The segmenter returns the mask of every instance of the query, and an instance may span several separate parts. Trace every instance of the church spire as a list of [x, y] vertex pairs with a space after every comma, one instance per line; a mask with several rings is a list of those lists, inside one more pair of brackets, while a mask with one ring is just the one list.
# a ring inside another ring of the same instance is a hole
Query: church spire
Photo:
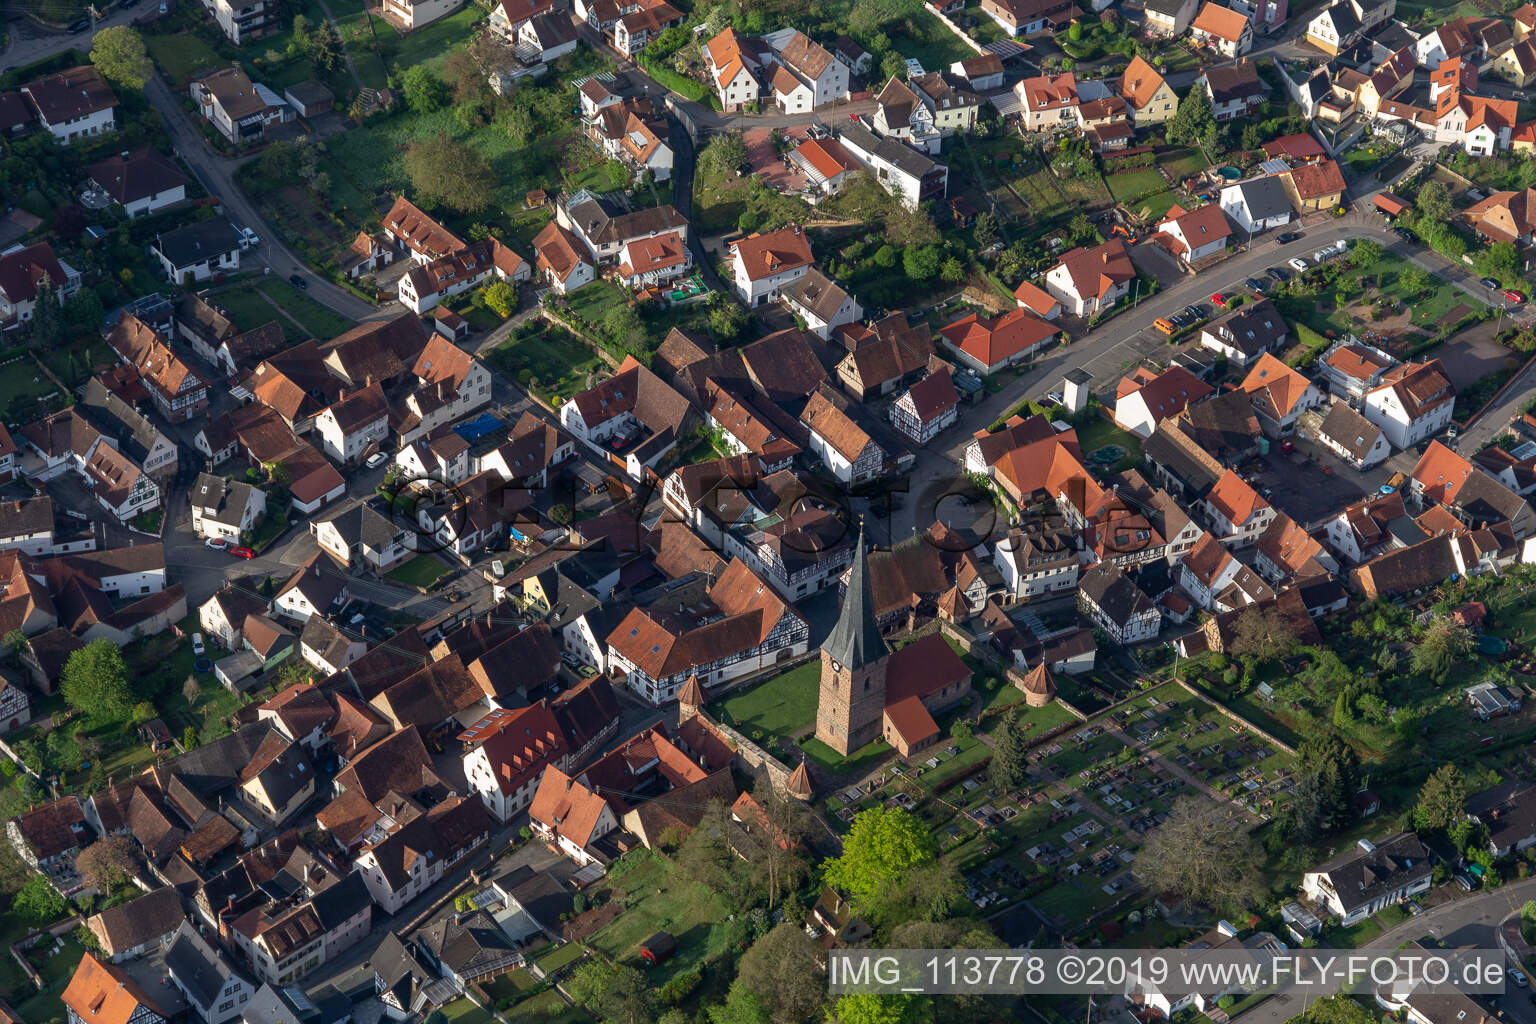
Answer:
[[865, 551], [863, 522], [861, 518], [857, 546], [839, 619], [823, 646], [823, 650], [834, 660], [848, 670], [856, 669], [888, 656], [889, 651], [876, 622]]

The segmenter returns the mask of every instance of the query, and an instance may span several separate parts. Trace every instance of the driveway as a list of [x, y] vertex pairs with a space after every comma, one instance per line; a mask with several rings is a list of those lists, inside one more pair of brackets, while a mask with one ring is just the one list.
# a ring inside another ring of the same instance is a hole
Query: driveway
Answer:
[[1130, 248], [1129, 252], [1133, 263], [1139, 270], [1155, 278], [1161, 288], [1168, 288], [1182, 281], [1185, 275], [1178, 260], [1162, 246], [1152, 242], [1143, 242]]

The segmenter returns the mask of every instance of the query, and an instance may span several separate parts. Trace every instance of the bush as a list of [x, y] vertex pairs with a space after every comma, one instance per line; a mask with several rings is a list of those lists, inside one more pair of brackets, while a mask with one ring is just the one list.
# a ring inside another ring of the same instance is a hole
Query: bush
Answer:
[[662, 1003], [667, 1006], [676, 1006], [684, 1000], [698, 987], [702, 980], [701, 968], [695, 967], [676, 975], [662, 986], [658, 993]]

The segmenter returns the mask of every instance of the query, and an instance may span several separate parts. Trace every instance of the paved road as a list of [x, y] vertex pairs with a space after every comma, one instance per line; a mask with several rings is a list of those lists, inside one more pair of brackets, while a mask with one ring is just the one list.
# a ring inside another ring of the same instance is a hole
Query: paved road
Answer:
[[6, 70], [31, 64], [73, 47], [84, 53], [89, 51], [96, 33], [103, 28], [130, 24], [135, 16], [144, 14], [150, 10], [150, 4], [146, 3], [132, 9], [114, 8], [107, 17], [96, 22], [88, 32], [78, 34], [44, 31], [18, 14], [6, 26], [10, 39], [8, 47], [0, 52], [0, 62]]
[[[1473, 894], [1436, 907], [1385, 932], [1360, 948], [1377, 952], [1393, 950], [1407, 941], [1427, 935], [1453, 946], [1471, 946], [1488, 949], [1498, 949], [1497, 925], [1536, 893], [1536, 879], [1507, 884], [1491, 892]], [[1309, 999], [1308, 995], [1293, 987], [1280, 992], [1234, 1019], [1235, 1024], [1282, 1024], [1303, 1011]], [[1513, 989], [1498, 1001], [1505, 1016], [1523, 1024], [1536, 1023], [1536, 1007], [1517, 990]]]

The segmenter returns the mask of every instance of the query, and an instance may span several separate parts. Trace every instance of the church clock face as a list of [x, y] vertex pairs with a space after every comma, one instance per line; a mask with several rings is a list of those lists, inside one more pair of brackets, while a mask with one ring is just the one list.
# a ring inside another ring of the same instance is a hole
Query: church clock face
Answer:
[[840, 672], [842, 668], [841, 664], [835, 659], [831, 659], [831, 667], [834, 672]]

